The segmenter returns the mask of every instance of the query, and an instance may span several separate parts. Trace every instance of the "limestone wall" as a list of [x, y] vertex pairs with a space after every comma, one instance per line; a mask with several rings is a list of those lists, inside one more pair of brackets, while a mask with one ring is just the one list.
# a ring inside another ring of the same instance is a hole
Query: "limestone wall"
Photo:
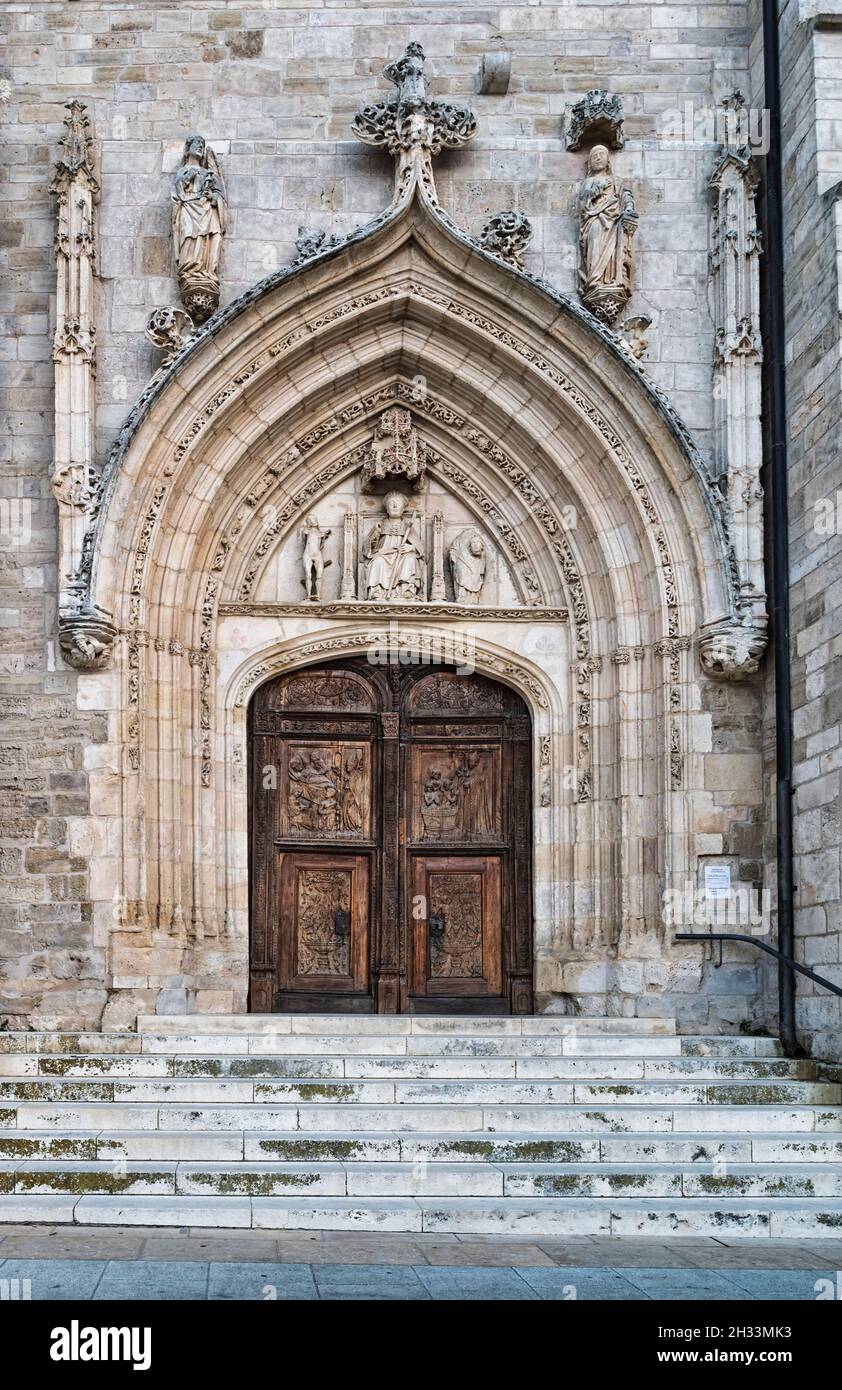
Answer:
[[[63, 665], [56, 643], [56, 512], [49, 485], [52, 455], [53, 200], [47, 192], [67, 100], [79, 96], [87, 103], [100, 153], [97, 417], [100, 460], [158, 360], [141, 330], [153, 305], [178, 303], [170, 249], [169, 188], [188, 131], [200, 130], [218, 151], [231, 213], [222, 260], [223, 304], [292, 257], [299, 226], [345, 233], [363, 224], [389, 202], [392, 161], [351, 138], [348, 125], [361, 99], [385, 93], [382, 64], [416, 38], [427, 50], [435, 95], [471, 101], [481, 128], [473, 144], [436, 162], [440, 200], [457, 222], [476, 234], [489, 214], [508, 207], [527, 213], [535, 228], [526, 267], [568, 293], [575, 288], [573, 197], [585, 157], [565, 151], [562, 114], [589, 87], [606, 87], [624, 98], [626, 144], [613, 166], [634, 191], [640, 216], [636, 290], [629, 312], [653, 317], [645, 364], [684, 418], [706, 456], [711, 455], [713, 326], [708, 299], [709, 192], [716, 139], [709, 120], [718, 100], [746, 82], [748, 39], [741, 5], [517, 4], [483, 7], [461, 0], [421, 7], [268, 3], [254, 8], [223, 3], [36, 3], [8, 4], [0, 20], [7, 38], [1, 107], [5, 341], [2, 491], [13, 499], [11, 542], [2, 555], [0, 602], [3, 742], [0, 748], [0, 867], [9, 880], [0, 921], [0, 1013], [23, 1025], [97, 1024], [109, 987], [108, 924], [91, 916], [88, 858], [111, 854], [87, 773], [112, 757], [104, 714], [86, 709], [91, 684]], [[760, 842], [763, 801], [758, 686], [708, 683], [693, 714], [694, 751], [706, 756], [704, 815], [695, 826], [714, 855], [731, 858], [746, 881], [766, 881]], [[674, 963], [637, 961], [626, 970], [572, 964], [564, 975], [564, 990], [603, 999], [620, 990], [630, 1008], [680, 1015], [685, 1028], [763, 1021], [758, 964], [750, 952], [716, 970], [689, 950]], [[480, 55], [497, 47], [512, 53], [512, 78], [505, 96], [477, 94]], [[829, 719], [803, 715], [804, 760], [834, 756], [814, 743]], [[832, 796], [815, 811], [816, 856], [830, 831]], [[835, 930], [817, 897], [814, 913], [799, 920], [814, 936]], [[820, 579], [804, 598], [805, 633], [822, 620], [806, 616], [809, 604], [832, 601]], [[804, 799], [830, 789], [819, 768]], [[805, 194], [794, 221], [812, 217], [805, 173]], [[811, 392], [815, 364], [804, 366], [804, 400]], [[804, 441], [816, 428], [799, 412]], [[804, 859], [818, 873], [824, 859]]]
[[[836, 983], [842, 983], [842, 913], [840, 875], [842, 844], [842, 563], [842, 340], [839, 335], [842, 300], [842, 162], [839, 139], [842, 116], [842, 6], [838, 0], [819, 6], [791, 0], [783, 8], [783, 176], [788, 198], [785, 214], [787, 377], [789, 432], [791, 613], [794, 731], [796, 932], [799, 959]], [[797, 1023], [801, 1036], [821, 1054], [837, 1056], [842, 1028], [842, 1001], [803, 978], [798, 983]]]

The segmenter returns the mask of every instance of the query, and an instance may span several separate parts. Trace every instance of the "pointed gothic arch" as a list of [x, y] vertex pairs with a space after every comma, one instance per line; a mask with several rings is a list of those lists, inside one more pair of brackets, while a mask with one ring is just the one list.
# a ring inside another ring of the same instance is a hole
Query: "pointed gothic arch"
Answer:
[[[704, 796], [703, 755], [693, 720], [701, 677], [693, 649], [706, 635], [741, 623], [740, 594], [721, 501], [682, 422], [615, 337], [585, 311], [470, 240], [443, 213], [424, 177], [401, 179], [393, 206], [369, 228], [268, 279], [209, 321], [153, 381], [116, 440], [102, 482], [100, 503], [62, 619], [62, 647], [72, 664], [102, 669], [92, 688], [111, 712], [111, 764], [100, 778], [104, 813], [115, 822], [110, 849], [99, 861], [100, 881], [118, 887], [112, 975], [125, 949], [157, 951], [168, 938], [188, 952], [196, 1000], [224, 973], [233, 1005], [244, 1006], [247, 896], [241, 719], [243, 682], [323, 651], [352, 652], [382, 629], [383, 614], [256, 602], [261, 576], [310, 510], [357, 469], [378, 414], [391, 402], [408, 406], [427, 442], [430, 478], [462, 501], [509, 566], [519, 613], [476, 612], [470, 633], [478, 669], [508, 676], [528, 701], [534, 720], [536, 984], [539, 999], [563, 990], [565, 961], [572, 951], [608, 961], [646, 935], [663, 944], [658, 902], [668, 880], [695, 872], [690, 816], [694, 797]], [[423, 642], [464, 636], [460, 614], [399, 614], [398, 626]]]

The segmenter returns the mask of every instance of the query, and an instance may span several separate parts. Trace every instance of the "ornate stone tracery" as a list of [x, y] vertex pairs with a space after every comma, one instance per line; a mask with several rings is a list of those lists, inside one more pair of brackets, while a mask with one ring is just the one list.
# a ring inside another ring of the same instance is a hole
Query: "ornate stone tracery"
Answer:
[[[715, 201], [711, 224], [710, 271], [716, 329], [714, 375], [717, 469], [724, 488], [738, 593], [737, 611], [731, 619], [708, 626], [700, 641], [700, 658], [707, 673], [723, 680], [754, 674], [765, 649], [767, 628], [763, 548], [763, 492], [760, 482], [762, 459], [761, 403], [760, 258], [762, 247], [755, 203], [759, 174], [750, 148], [739, 143], [739, 122], [725, 119], [726, 143], [720, 147], [710, 184]], [[724, 103], [726, 114], [739, 114], [745, 102], [737, 92]]]

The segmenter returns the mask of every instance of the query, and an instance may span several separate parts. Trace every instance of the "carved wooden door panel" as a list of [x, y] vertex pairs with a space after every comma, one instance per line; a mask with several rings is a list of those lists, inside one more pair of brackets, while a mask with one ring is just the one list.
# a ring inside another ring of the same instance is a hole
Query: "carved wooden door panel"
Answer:
[[250, 1006], [253, 1011], [369, 1011], [373, 1008], [371, 930], [379, 895], [380, 842], [379, 807], [379, 721], [376, 711], [377, 695], [363, 675], [330, 669], [293, 675], [264, 687], [257, 693], [251, 713], [251, 971]]
[[523, 1013], [532, 1010], [531, 830], [531, 721], [517, 694], [492, 681], [447, 670], [393, 668], [379, 672], [360, 661], [282, 677], [257, 691], [250, 713], [251, 920], [250, 1007], [253, 1011]]
[[288, 996], [290, 1006], [298, 996], [322, 993], [366, 996], [368, 988], [370, 894], [368, 857], [364, 855], [302, 853], [282, 850], [279, 860], [277, 916], [284, 926], [279, 939], [278, 984], [276, 1003]]
[[529, 830], [531, 822], [530, 721], [522, 703], [512, 691], [482, 677], [442, 671], [419, 675], [405, 690], [403, 703], [404, 877], [406, 883], [407, 967], [402, 1007], [417, 1012], [532, 1012], [532, 939]]
[[423, 910], [413, 914], [411, 994], [415, 1002], [454, 1001], [466, 997], [499, 1000], [503, 994], [501, 864], [500, 856], [458, 857], [418, 855], [412, 859], [414, 905], [423, 905]]

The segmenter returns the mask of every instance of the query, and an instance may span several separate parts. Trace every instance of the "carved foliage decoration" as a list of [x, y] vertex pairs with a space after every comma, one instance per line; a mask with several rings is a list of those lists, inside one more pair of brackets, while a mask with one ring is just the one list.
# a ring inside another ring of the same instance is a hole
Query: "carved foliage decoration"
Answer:
[[446, 672], [438, 672], [422, 679], [414, 688], [412, 698], [412, 709], [421, 712], [460, 712], [472, 714], [479, 714], [505, 711], [505, 701], [503, 693], [498, 685], [475, 676], [470, 686], [456, 676]]
[[480, 237], [480, 244], [487, 250], [519, 269], [523, 269], [523, 258], [533, 232], [532, 224], [523, 213], [507, 211], [493, 215], [485, 224]]
[[425, 56], [420, 44], [413, 42], [408, 45], [402, 58], [383, 69], [383, 75], [398, 88], [397, 96], [388, 101], [366, 104], [357, 111], [352, 124], [353, 133], [364, 142], [384, 146], [392, 155], [399, 155], [415, 147], [435, 156], [444, 148], [455, 148], [472, 139], [476, 133], [476, 118], [468, 108], [456, 104], [436, 101], [429, 98], [424, 67]]
[[145, 332], [150, 341], [164, 352], [159, 369], [167, 368], [190, 339], [194, 330], [193, 320], [186, 311], [168, 306], [162, 306], [152, 310], [145, 327]]

